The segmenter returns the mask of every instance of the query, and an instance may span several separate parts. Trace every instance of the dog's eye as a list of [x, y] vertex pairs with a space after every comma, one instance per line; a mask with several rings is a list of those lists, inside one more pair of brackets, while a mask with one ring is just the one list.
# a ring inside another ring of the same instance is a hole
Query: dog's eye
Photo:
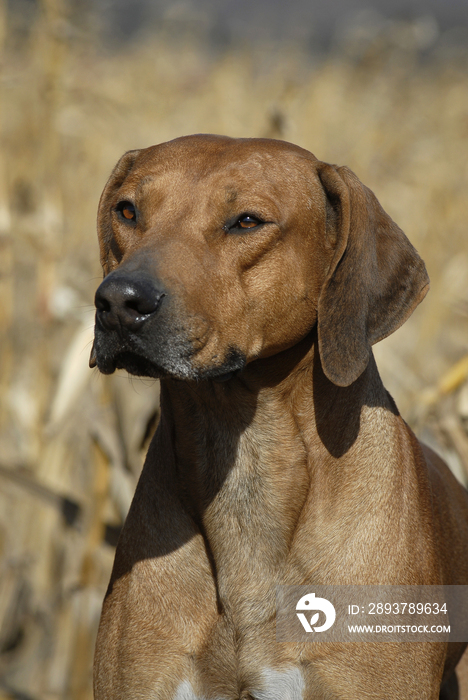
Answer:
[[244, 214], [239, 217], [231, 228], [234, 229], [251, 229], [256, 227], [263, 223], [260, 219], [255, 216], [251, 214]]
[[136, 221], [136, 211], [134, 206], [131, 202], [127, 201], [122, 201], [117, 206], [117, 210], [126, 220], [131, 221]]
[[261, 223], [259, 219], [250, 215], [245, 215], [239, 219], [237, 223], [238, 227], [243, 228], [252, 228], [256, 227], [259, 223]]

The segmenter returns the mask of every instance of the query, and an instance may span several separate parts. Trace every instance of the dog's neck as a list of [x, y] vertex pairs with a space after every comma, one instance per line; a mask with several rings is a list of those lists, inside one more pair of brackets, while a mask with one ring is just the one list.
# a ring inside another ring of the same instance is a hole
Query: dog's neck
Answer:
[[[343, 465], [360, 432], [361, 411], [366, 406], [396, 411], [378, 376], [373, 357], [361, 378], [349, 388], [336, 387], [326, 378], [322, 371], [315, 338], [311, 336], [281, 355], [249, 364], [241, 375], [225, 383], [201, 382], [197, 384], [171, 380], [162, 382], [161, 409], [174, 454], [174, 467], [181, 501], [204, 535], [220, 580], [231, 581], [237, 578], [253, 577], [258, 587], [260, 578], [267, 586], [278, 573], [296, 536], [302, 511], [312, 492], [322, 487], [337, 492], [344, 474]], [[327, 484], [321, 481], [326, 472]], [[339, 459], [340, 469], [335, 468]]]
[[398, 416], [398, 410], [382, 383], [372, 353], [367, 368], [350, 387], [339, 387], [328, 380], [322, 369], [317, 345], [316, 334], [312, 333], [300, 343], [276, 356], [250, 363], [241, 374], [225, 382], [204, 381], [196, 382], [165, 380], [161, 381], [161, 411], [170, 431], [178, 480], [187, 500], [198, 513], [206, 510], [234, 472], [259, 475], [266, 480], [271, 473], [286, 474], [291, 467], [296, 482], [298, 473], [297, 463], [301, 463], [308, 474], [317, 464], [316, 457], [336, 459], [345, 456], [359, 437], [362, 410], [380, 408]]

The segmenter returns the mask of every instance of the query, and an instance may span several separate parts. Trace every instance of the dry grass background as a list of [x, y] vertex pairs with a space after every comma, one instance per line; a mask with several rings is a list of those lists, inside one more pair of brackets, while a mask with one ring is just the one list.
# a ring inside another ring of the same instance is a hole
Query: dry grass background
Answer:
[[157, 417], [158, 391], [157, 383], [96, 375], [87, 366], [92, 330], [92, 299], [100, 277], [95, 229], [95, 214], [99, 195], [115, 161], [127, 149], [147, 146], [187, 133], [212, 132], [238, 136], [271, 136], [296, 142], [326, 161], [349, 165], [374, 192], [425, 258], [432, 281], [432, 292], [410, 321], [376, 350], [384, 378], [404, 413], [429, 442], [436, 443], [463, 481], [468, 471], [468, 333], [468, 78], [466, 54], [438, 51], [421, 58], [422, 24], [393, 24], [384, 32], [351, 36], [345, 46], [318, 62], [297, 47], [249, 46], [211, 53], [193, 38], [174, 39], [169, 26], [118, 51], [103, 51], [92, 31], [75, 30], [60, 0], [43, 0], [32, 31], [19, 39], [11, 27], [4, 0], [0, 4], [0, 699], [90, 700], [93, 641], [113, 557], [115, 533], [128, 508], [144, 449]]

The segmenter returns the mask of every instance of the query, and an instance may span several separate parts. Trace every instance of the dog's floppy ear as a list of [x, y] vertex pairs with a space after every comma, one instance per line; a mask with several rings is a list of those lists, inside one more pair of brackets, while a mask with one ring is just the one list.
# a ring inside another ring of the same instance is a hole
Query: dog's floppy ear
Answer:
[[348, 386], [360, 376], [368, 364], [371, 345], [388, 336], [404, 323], [428, 291], [429, 281], [424, 263], [405, 235], [385, 212], [372, 192], [346, 167], [336, 167], [323, 163], [317, 163], [317, 172], [327, 197], [327, 228], [336, 241], [335, 255], [323, 286], [318, 304], [318, 330], [319, 350], [324, 373], [332, 382], [340, 386]]
[[125, 153], [120, 159], [114, 168], [102, 192], [99, 204], [97, 221], [100, 250], [100, 255], [101, 265], [105, 268], [111, 240], [113, 235], [109, 211], [115, 191], [121, 186], [133, 167], [136, 159], [141, 151], [139, 150], [133, 150]]

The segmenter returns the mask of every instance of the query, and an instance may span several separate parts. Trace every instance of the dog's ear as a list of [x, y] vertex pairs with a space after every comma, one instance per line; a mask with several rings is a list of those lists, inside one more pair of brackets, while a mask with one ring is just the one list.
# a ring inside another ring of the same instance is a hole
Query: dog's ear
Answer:
[[98, 210], [97, 224], [100, 249], [100, 258], [102, 267], [105, 269], [108, 262], [109, 249], [113, 237], [113, 233], [111, 225], [110, 210], [115, 192], [123, 183], [126, 178], [129, 174], [141, 150], [133, 150], [125, 153], [120, 159], [111, 174], [105, 186], [100, 199]]
[[338, 386], [348, 386], [360, 376], [368, 364], [371, 345], [388, 336], [404, 323], [428, 291], [429, 281], [424, 263], [405, 235], [385, 212], [374, 195], [348, 168], [318, 163], [317, 172], [327, 197], [327, 231], [335, 240], [335, 254], [323, 286], [318, 304], [318, 336], [320, 357], [325, 375]]

